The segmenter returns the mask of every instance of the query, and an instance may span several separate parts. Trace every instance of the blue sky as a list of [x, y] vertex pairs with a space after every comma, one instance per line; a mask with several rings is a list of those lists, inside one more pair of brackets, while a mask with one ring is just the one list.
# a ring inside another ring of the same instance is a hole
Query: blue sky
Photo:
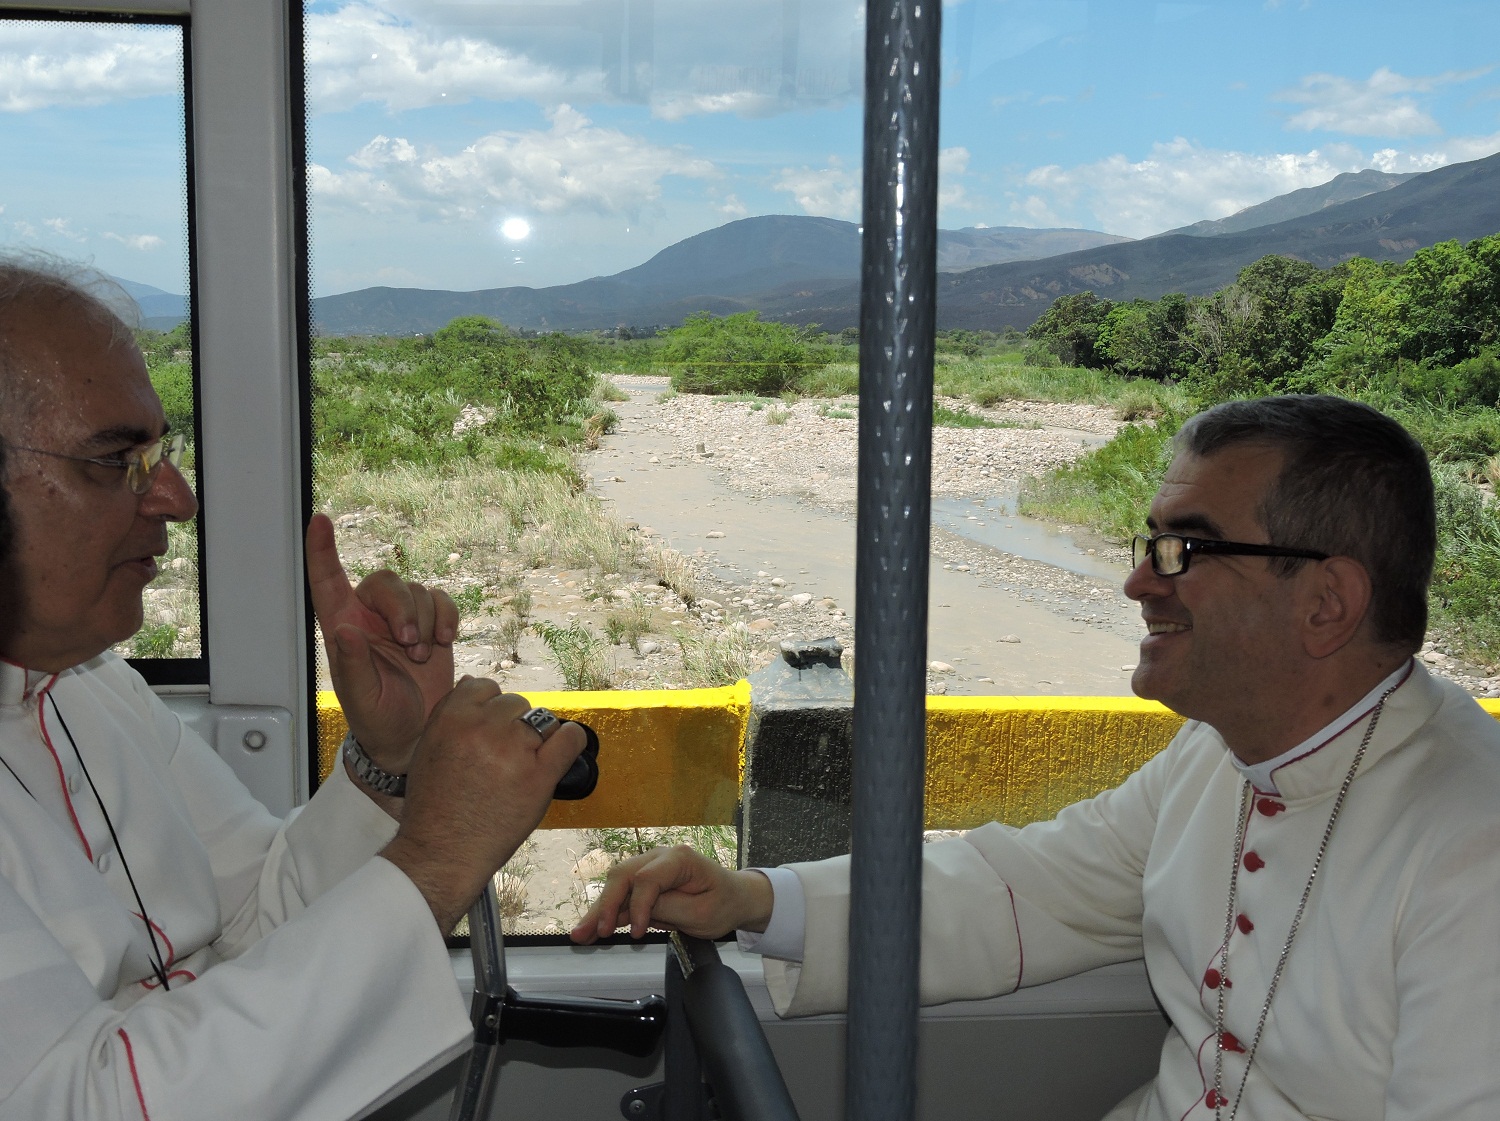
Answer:
[[[735, 218], [772, 212], [859, 218], [863, 5], [842, 0], [627, 0], [590, 6], [470, 0], [320, 0], [307, 9], [315, 285], [320, 295], [378, 284], [461, 289], [565, 283], [634, 266], [674, 241]], [[1081, 226], [1137, 237], [1234, 210], [1359, 168], [1417, 171], [1500, 152], [1500, 6], [1468, 0], [1217, 0], [1207, 3], [1157, 3], [1150, 0], [963, 0], [945, 5], [941, 225]], [[36, 245], [172, 291], [182, 290], [182, 172], [175, 30], [0, 22], [0, 243]]]

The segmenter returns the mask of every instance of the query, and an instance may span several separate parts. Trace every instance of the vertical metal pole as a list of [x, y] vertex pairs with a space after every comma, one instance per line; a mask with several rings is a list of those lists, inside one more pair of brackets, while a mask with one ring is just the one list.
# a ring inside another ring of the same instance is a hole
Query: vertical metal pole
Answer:
[[930, 470], [935, 302], [940, 16], [938, 0], [869, 0], [867, 8], [860, 379], [858, 535], [856, 570], [857, 667], [855, 676], [847, 1116], [858, 1121], [907, 1121], [915, 1115], [922, 815], [925, 761], [925, 688], [930, 522]]
[[472, 962], [475, 975], [475, 984], [470, 1013], [475, 1027], [475, 1042], [463, 1063], [462, 1074], [450, 1106], [449, 1121], [481, 1121], [490, 1117], [500, 1065], [499, 1046], [500, 1018], [507, 985], [502, 928], [496, 896], [495, 877], [491, 877], [468, 913]]

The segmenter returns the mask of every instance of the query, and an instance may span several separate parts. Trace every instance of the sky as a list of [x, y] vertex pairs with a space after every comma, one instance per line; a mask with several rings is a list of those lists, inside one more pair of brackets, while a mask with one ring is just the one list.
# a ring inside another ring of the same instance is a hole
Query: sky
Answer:
[[[461, 290], [563, 284], [632, 267], [685, 236], [758, 214], [810, 214], [859, 221], [864, 5], [835, 0], [315, 0], [306, 10], [314, 293], [322, 295], [381, 285]], [[1137, 238], [1234, 211], [1351, 170], [1419, 171], [1500, 152], [1500, 6], [1484, 0], [1216, 0], [950, 0], [943, 8], [941, 226], [1084, 227]], [[0, 245], [24, 245], [90, 261], [116, 275], [180, 293], [185, 275], [180, 29], [0, 20]]]

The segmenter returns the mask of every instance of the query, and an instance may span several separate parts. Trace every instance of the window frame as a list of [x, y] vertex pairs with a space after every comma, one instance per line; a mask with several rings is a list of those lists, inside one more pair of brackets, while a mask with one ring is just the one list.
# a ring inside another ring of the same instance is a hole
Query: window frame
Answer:
[[54, 4], [0, 0], [0, 15], [36, 18], [183, 23], [187, 27], [188, 186], [199, 491], [204, 510], [200, 524], [200, 585], [205, 663], [200, 671], [167, 664], [137, 663], [159, 693], [205, 695], [212, 706], [246, 706], [284, 710], [293, 733], [286, 742], [272, 742], [255, 762], [258, 795], [285, 806], [304, 802], [313, 790], [310, 722], [315, 714], [310, 620], [301, 543], [310, 505], [310, 454], [306, 437], [308, 324], [301, 5], [275, 0], [77, 0]]

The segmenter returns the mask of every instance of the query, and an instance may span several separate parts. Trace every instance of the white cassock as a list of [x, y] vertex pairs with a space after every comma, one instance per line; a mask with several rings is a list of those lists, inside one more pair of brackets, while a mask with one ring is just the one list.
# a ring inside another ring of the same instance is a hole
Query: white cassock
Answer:
[[[226, 764], [154, 696], [138, 675], [111, 653], [55, 676], [0, 666], [0, 771], [0, 1119], [124, 1118], [163, 1121], [346, 1119], [459, 1052], [469, 1039], [469, 1025], [443, 942], [426, 902], [402, 871], [375, 855], [394, 835], [396, 825], [336, 768], [309, 804], [280, 822], [251, 797]], [[124, 853], [169, 972], [170, 992], [162, 992], [153, 974], [151, 943], [120, 859]], [[119, 836], [117, 849], [62, 723], [66, 723]]]
[[[1388, 701], [1345, 802], [1272, 1005], [1237, 1115], [1251, 1121], [1493, 1121], [1500, 1116], [1500, 726], [1456, 686], [1435, 680], [1418, 665]], [[924, 849], [921, 996], [924, 1004], [990, 996], [1144, 955], [1153, 989], [1171, 1021], [1157, 1079], [1111, 1113], [1109, 1121], [1201, 1121], [1211, 1117], [1220, 962], [1243, 781], [1215, 730], [1190, 721], [1165, 750], [1115, 789], [1020, 830], [995, 823]], [[1231, 1103], [1241, 1082], [1249, 1044], [1335, 800], [1369, 721], [1365, 717], [1275, 773], [1276, 796], [1255, 795], [1246, 830], [1228, 956], [1223, 1087]], [[848, 858], [793, 865], [806, 901], [803, 961], [764, 961], [777, 1011], [795, 1016], [844, 1008], [848, 912]]]

